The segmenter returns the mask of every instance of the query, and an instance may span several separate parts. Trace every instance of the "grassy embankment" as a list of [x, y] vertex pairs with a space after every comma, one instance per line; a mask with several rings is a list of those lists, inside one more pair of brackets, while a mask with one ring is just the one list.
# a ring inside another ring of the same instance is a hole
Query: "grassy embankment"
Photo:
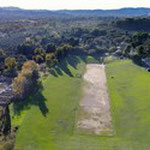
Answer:
[[[59, 75], [58, 77], [52, 76], [49, 77], [45, 80], [43, 80], [43, 84], [44, 88], [42, 92], [37, 94], [31, 98], [31, 102], [27, 104], [25, 108], [18, 109], [18, 115], [20, 112], [21, 116], [13, 118], [13, 123], [16, 124], [17, 123], [21, 125], [17, 135], [15, 147], [16, 149], [27, 150], [146, 150], [150, 149], [149, 138], [150, 140], [150, 83], [150, 74], [143, 69], [135, 65], [129, 60], [118, 60], [107, 64], [106, 70], [108, 81], [108, 86], [110, 94], [111, 102], [111, 107], [113, 122], [115, 133], [114, 137], [102, 137], [91, 135], [82, 135], [76, 134], [75, 129], [76, 115], [78, 107], [79, 100], [81, 99], [81, 92], [82, 78], [72, 77], [67, 74]], [[70, 65], [67, 66], [70, 71], [75, 76], [78, 72], [82, 73], [84, 72], [85, 64], [82, 62], [78, 64], [78, 69], [76, 69]]]

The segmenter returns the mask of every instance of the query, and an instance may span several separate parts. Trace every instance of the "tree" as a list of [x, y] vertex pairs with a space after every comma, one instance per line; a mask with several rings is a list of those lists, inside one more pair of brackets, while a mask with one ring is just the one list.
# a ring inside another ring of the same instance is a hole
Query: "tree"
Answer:
[[21, 45], [19, 45], [17, 49], [18, 49], [18, 53], [22, 54], [28, 57], [28, 58], [32, 58], [31, 57], [34, 53], [35, 45], [32, 43], [25, 43]]
[[5, 68], [4, 59], [5, 61], [6, 55], [6, 54], [3, 49], [0, 49], [0, 73], [4, 73], [3, 72]]
[[34, 57], [33, 55], [33, 60], [35, 60], [38, 64], [39, 62], [39, 64], [44, 62], [44, 58], [40, 55], [35, 55]]
[[21, 69], [21, 68], [23, 65], [27, 60], [26, 56], [24, 55], [18, 55], [16, 59], [18, 63], [19, 62], [18, 64], [17, 62], [17, 66], [20, 71]]
[[131, 45], [127, 45], [123, 52], [123, 53], [125, 56], [129, 56], [131, 51], [131, 47], [132, 49]]
[[49, 43], [46, 47], [46, 53], [51, 53], [55, 52], [56, 48], [55, 44], [53, 43]]
[[110, 46], [109, 52], [112, 53], [116, 51], [116, 49], [113, 45], [111, 48]]
[[7, 75], [11, 76], [15, 76], [17, 71], [17, 65], [16, 58], [12, 57], [9, 57], [5, 59], [6, 73]]
[[6, 54], [3, 49], [0, 49], [0, 62], [3, 62], [6, 56]]
[[34, 50], [34, 54], [38, 55], [45, 56], [45, 50], [42, 48], [37, 48]]
[[51, 54], [47, 54], [46, 57], [46, 64], [50, 67], [51, 67], [55, 64], [57, 63], [56, 57], [55, 57], [54, 53], [49, 53]]
[[20, 73], [18, 75], [13, 81], [13, 90], [17, 98], [21, 98], [21, 99], [25, 98], [25, 97], [30, 95], [36, 88], [37, 90], [39, 75], [39, 66], [33, 61], [28, 61], [26, 62], [25, 62]]
[[100, 36], [104, 36], [108, 33], [104, 30], [94, 29], [91, 33], [92, 35], [96, 37]]
[[63, 56], [67, 56], [65, 55], [69, 54], [69, 51], [70, 53], [73, 49], [72, 45], [68, 44], [64, 44], [64, 45], [58, 47], [55, 53], [55, 55], [59, 58]]
[[44, 62], [45, 60], [45, 56], [46, 54], [44, 49], [42, 48], [37, 48], [34, 50], [34, 54], [36, 54], [32, 57], [38, 64], [39, 62], [39, 64]]

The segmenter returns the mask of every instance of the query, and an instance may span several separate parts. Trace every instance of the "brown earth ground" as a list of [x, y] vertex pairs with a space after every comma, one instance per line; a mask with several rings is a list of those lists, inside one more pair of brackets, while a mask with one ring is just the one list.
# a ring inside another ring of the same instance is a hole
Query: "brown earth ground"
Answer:
[[88, 64], [86, 68], [87, 70], [85, 74], [84, 75], [84, 88], [83, 86], [84, 93], [83, 98], [80, 103], [79, 115], [77, 125], [77, 130], [81, 132], [90, 133], [88, 134], [104, 135], [108, 136], [112, 135], [112, 121], [110, 112], [110, 108], [108, 92], [106, 82], [105, 67], [102, 63], [102, 65], [98, 64]]

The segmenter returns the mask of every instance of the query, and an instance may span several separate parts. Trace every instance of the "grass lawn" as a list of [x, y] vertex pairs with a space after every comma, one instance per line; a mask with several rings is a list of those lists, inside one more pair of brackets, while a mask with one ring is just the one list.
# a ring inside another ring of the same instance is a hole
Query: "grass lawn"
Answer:
[[17, 110], [17, 114], [12, 117], [13, 124], [20, 124], [20, 128], [18, 132], [15, 145], [15, 149], [20, 150], [149, 150], [150, 148], [150, 78], [150, 74], [143, 69], [135, 65], [130, 60], [123, 60], [119, 61], [115, 61], [107, 64], [106, 70], [111, 101], [111, 109], [115, 134], [111, 137], [103, 137], [92, 135], [80, 135], [76, 133], [76, 116], [81, 95], [82, 80], [83, 79], [69, 76], [70, 73], [75, 76], [78, 72], [83, 73], [86, 65], [81, 61], [77, 67], [77, 70], [71, 63], [67, 66], [70, 72], [68, 75], [63, 72], [63, 75], [49, 77], [45, 80], [43, 80], [43, 91], [37, 94], [27, 101], [23, 107], [20, 105]]

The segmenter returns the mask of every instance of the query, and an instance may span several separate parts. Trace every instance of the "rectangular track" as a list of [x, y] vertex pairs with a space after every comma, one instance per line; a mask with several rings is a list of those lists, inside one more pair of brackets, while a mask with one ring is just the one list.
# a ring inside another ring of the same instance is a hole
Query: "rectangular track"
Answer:
[[111, 135], [112, 133], [112, 121], [110, 111], [109, 97], [108, 94], [107, 86], [106, 81], [107, 83], [105, 72], [105, 67], [102, 63], [102, 65], [98, 64], [88, 64], [86, 68], [88, 69], [84, 75], [84, 88], [83, 86], [84, 93], [83, 98], [80, 103], [79, 115], [77, 125], [78, 130], [84, 132], [92, 134], [101, 135]]

